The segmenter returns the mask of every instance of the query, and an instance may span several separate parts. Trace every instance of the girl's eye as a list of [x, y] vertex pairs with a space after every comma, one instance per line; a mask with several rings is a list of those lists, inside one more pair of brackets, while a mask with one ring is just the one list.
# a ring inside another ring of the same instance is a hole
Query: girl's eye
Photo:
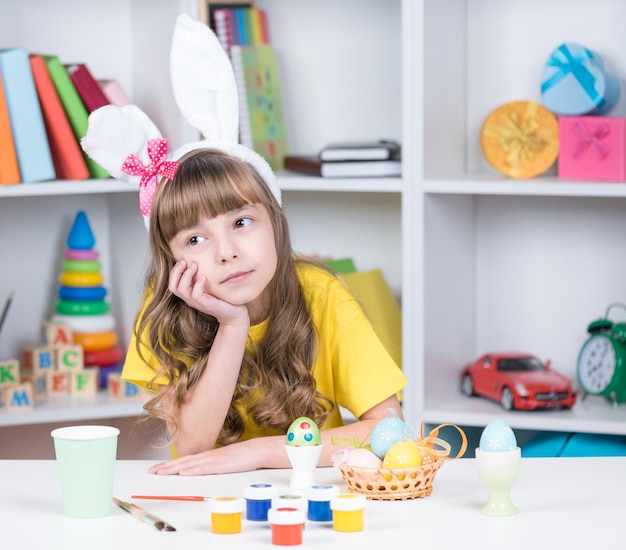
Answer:
[[189, 246], [194, 246], [201, 243], [205, 240], [205, 238], [199, 235], [194, 235], [189, 238], [187, 242]]
[[251, 219], [246, 217], [242, 218], [240, 218], [236, 220], [235, 225], [235, 227], [244, 227], [250, 224], [251, 223]]

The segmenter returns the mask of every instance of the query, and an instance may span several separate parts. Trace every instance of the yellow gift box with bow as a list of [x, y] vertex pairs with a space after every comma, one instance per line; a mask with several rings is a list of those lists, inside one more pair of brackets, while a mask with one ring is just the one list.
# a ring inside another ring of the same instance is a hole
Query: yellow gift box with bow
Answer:
[[490, 113], [483, 123], [480, 135], [481, 149], [488, 162], [495, 168], [509, 177], [519, 179], [531, 178], [542, 174], [555, 163], [559, 152], [559, 133], [558, 122], [553, 113], [537, 103], [530, 101], [515, 101], [500, 106]]

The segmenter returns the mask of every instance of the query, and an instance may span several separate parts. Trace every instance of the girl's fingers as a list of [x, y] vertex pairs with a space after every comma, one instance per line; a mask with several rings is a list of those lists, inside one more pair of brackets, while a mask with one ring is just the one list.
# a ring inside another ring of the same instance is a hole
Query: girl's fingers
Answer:
[[170, 272], [169, 276], [168, 285], [168, 289], [173, 293], [175, 293], [178, 287], [180, 279], [184, 270], [186, 269], [186, 262], [182, 261], [176, 263]]
[[193, 279], [197, 272], [198, 267], [196, 263], [191, 263], [182, 273], [179, 284], [179, 290], [188, 292], [192, 288], [194, 283]]
[[191, 295], [195, 300], [200, 300], [203, 296], [205, 292], [204, 288], [205, 286], [206, 279], [204, 276], [200, 276], [193, 285]]
[[186, 262], [183, 260], [174, 265], [170, 273], [168, 288], [174, 294], [180, 297], [189, 295], [193, 288], [194, 283], [193, 279], [198, 269], [196, 262], [188, 266]]

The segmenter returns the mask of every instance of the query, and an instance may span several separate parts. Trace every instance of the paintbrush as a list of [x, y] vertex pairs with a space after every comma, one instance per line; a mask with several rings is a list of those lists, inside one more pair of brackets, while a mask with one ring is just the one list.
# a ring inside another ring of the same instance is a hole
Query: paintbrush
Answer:
[[14, 294], [15, 293], [11, 292], [8, 297], [6, 301], [3, 309], [1, 314], [0, 315], [0, 331], [6, 319], [8, 311], [12, 302]]
[[146, 523], [153, 526], [158, 530], [163, 531], [177, 531], [172, 525], [144, 509], [134, 504], [122, 501], [114, 497], [113, 498], [113, 502], [118, 505], [122, 509]]
[[187, 495], [180, 496], [176, 495], [132, 495], [131, 498], [134, 499], [142, 499], [161, 500], [184, 501], [207, 501], [212, 500], [212, 497], [197, 496]]

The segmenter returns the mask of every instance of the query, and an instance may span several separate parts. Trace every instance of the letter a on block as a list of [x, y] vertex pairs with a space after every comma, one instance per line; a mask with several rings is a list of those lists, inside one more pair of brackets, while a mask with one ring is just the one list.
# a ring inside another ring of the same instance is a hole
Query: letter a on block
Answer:
[[62, 323], [57, 323], [45, 321], [41, 326], [41, 340], [43, 344], [55, 346], [73, 344], [73, 331], [70, 325]]

